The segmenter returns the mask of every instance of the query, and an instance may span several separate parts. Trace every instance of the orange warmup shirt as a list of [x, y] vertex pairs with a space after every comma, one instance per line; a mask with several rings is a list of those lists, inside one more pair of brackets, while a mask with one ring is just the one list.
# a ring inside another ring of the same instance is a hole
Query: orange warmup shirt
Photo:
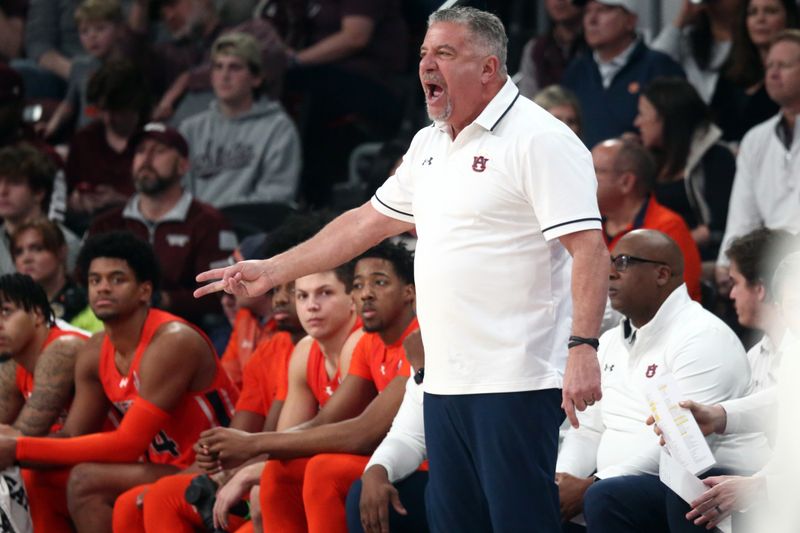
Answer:
[[[320, 454], [310, 458], [303, 458], [284, 461], [269, 461], [262, 474], [260, 485], [260, 499], [264, 531], [285, 533], [304, 532], [346, 533], [345, 501], [350, 485], [361, 476], [370, 457], [350, 454]], [[405, 356], [402, 341], [412, 332], [420, 328], [415, 318], [395, 343], [387, 346], [377, 333], [365, 333], [354, 350], [349, 373], [372, 381], [381, 393], [396, 376], [410, 376], [410, 366]]]
[[610, 252], [622, 237], [631, 231], [638, 229], [648, 229], [661, 231], [673, 239], [681, 250], [684, 261], [684, 280], [690, 295], [696, 302], [701, 300], [700, 278], [702, 269], [700, 255], [696, 244], [686, 223], [680, 215], [658, 203], [652, 195], [636, 216], [632, 224], [612, 237], [604, 232], [605, 241]]
[[277, 323], [272, 319], [263, 324], [259, 320], [249, 309], [241, 308], [237, 312], [230, 338], [221, 359], [222, 365], [230, 378], [239, 389], [243, 387], [243, 370], [260, 343], [277, 331]]
[[266, 417], [274, 400], [285, 400], [285, 392], [283, 397], [279, 397], [279, 392], [287, 389], [288, 376], [287, 371], [289, 360], [295, 346], [289, 333], [285, 332], [277, 332], [261, 342], [244, 368], [242, 390], [236, 406], [236, 411], [249, 411]]

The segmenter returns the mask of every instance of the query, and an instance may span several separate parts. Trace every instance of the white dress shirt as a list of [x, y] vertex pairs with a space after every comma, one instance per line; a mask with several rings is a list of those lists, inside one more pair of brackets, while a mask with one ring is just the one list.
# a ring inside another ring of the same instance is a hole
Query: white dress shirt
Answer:
[[752, 128], [743, 138], [737, 160], [736, 173], [730, 200], [725, 234], [717, 261], [718, 265], [729, 265], [729, 260], [724, 253], [734, 239], [762, 226], [772, 229], [780, 229], [795, 233], [800, 232], [800, 120], [796, 120], [792, 143], [787, 148], [785, 136], [781, 130], [784, 115], [780, 114]]

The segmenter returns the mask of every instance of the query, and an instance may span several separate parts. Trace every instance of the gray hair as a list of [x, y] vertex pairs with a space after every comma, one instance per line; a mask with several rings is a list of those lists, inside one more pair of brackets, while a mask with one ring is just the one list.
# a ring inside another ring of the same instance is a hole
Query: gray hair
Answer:
[[429, 17], [427, 23], [429, 28], [436, 23], [448, 22], [466, 26], [472, 37], [476, 40], [478, 45], [485, 49], [489, 54], [497, 57], [500, 64], [499, 74], [506, 75], [507, 49], [508, 39], [503, 24], [496, 15], [471, 7], [458, 6], [435, 11]]

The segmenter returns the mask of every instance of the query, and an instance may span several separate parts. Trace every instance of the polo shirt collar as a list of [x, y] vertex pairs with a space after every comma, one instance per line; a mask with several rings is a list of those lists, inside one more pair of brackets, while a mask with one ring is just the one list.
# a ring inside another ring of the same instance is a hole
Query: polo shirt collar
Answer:
[[[488, 104], [473, 122], [488, 131], [493, 131], [502, 120], [508, 113], [516, 102], [520, 95], [520, 92], [509, 76], [506, 81], [502, 88]], [[444, 121], [435, 121], [434, 125], [443, 132], [450, 133], [450, 127]]]
[[188, 191], [184, 191], [181, 197], [172, 209], [166, 213], [158, 221], [151, 221], [145, 218], [139, 208], [139, 201], [141, 196], [138, 192], [129, 200], [124, 209], [122, 214], [124, 218], [136, 220], [148, 225], [153, 223], [172, 222], [183, 222], [187, 219], [192, 200], [192, 196]]

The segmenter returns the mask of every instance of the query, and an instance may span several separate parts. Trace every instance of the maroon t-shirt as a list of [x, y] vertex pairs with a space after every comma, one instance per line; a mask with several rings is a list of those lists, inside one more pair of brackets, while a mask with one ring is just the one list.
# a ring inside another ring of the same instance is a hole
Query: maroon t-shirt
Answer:
[[402, 72], [405, 68], [407, 49], [405, 45], [407, 38], [407, 27], [402, 14], [400, 0], [317, 0], [313, 8], [309, 13], [309, 44], [314, 44], [341, 30], [341, 18], [350, 15], [367, 16], [374, 21], [375, 25], [370, 42], [366, 47], [354, 55], [338, 62], [342, 66], [381, 82], [381, 74]]
[[105, 136], [105, 128], [102, 122], [94, 121], [76, 132], [70, 145], [65, 171], [68, 188], [70, 192], [77, 188], [93, 188], [101, 184], [109, 185], [122, 194], [129, 196], [134, 193], [134, 189], [131, 170], [134, 152], [133, 148], [129, 146], [121, 153], [116, 152], [107, 142]]

